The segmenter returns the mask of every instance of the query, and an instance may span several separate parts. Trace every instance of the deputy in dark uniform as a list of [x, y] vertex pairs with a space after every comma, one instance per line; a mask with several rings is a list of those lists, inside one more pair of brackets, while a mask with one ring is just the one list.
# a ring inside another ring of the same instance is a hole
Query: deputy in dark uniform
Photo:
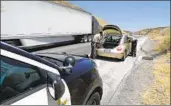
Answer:
[[136, 57], [137, 44], [137, 39], [133, 39], [132, 44], [132, 48], [131, 53], [132, 51], [132, 56]]

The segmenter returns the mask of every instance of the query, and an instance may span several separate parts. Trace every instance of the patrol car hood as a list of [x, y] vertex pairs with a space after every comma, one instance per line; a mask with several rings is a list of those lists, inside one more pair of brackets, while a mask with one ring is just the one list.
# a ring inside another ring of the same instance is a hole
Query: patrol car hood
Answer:
[[[71, 55], [75, 58], [76, 62], [72, 69], [72, 73], [71, 74], [66, 76], [66, 75], [61, 74], [62, 78], [64, 78], [64, 79], [67, 83], [68, 85], [68, 83], [73, 81], [74, 79], [79, 78], [83, 75], [84, 75], [89, 72], [89, 71], [94, 69], [94, 65], [95, 63], [90, 59], [83, 55], [84, 56], [73, 55]], [[67, 56], [68, 55], [61, 54], [45, 53], [38, 53], [40, 54], [35, 54], [38, 56], [48, 60], [48, 61], [52, 61], [51, 62], [58, 65], [59, 66], [63, 66], [63, 62]], [[57, 60], [58, 61], [49, 60], [48, 57], [52, 58]]]
[[86, 56], [82, 55], [83, 56], [79, 55], [68, 54], [64, 54], [60, 53], [62, 54], [58, 53], [36, 53], [36, 55], [41, 57], [41, 56], [53, 58], [58, 60], [59, 61], [63, 62], [67, 56], [72, 56], [77, 60], [79, 60], [83, 58], [86, 58]]

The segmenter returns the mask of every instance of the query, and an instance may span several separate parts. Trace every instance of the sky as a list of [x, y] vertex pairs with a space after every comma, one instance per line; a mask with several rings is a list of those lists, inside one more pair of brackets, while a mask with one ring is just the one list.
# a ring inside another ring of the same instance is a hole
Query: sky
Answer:
[[159, 27], [166, 26], [170, 26], [170, 1], [69, 1], [73, 4], [80, 7], [88, 12], [92, 13], [92, 14], [101, 18], [111, 24], [118, 25], [121, 29], [131, 31], [136, 31], [147, 28]]

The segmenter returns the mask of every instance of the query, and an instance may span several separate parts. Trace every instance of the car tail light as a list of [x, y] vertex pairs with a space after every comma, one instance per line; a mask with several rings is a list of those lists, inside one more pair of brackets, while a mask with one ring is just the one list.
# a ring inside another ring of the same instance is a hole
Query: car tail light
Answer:
[[122, 51], [122, 48], [121, 47], [117, 47], [117, 51]]

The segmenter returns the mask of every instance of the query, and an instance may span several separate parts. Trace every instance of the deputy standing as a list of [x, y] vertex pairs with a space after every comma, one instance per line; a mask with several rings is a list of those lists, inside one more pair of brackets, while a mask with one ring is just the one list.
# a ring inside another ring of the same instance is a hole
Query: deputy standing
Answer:
[[94, 37], [91, 43], [91, 58], [96, 58], [96, 52], [97, 44], [100, 44], [100, 41], [103, 37], [103, 32], [101, 30], [98, 34], [94, 35]]
[[135, 58], [136, 56], [137, 44], [137, 39], [133, 39], [132, 44], [132, 54]]

